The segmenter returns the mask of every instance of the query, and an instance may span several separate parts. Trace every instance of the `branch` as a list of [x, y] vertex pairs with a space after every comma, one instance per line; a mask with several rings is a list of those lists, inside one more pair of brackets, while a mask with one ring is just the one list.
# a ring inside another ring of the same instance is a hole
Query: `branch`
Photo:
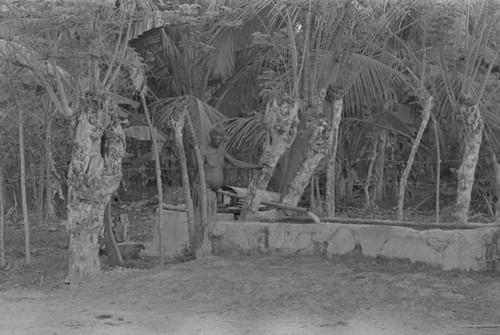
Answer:
[[63, 84], [61, 80], [57, 65], [56, 64], [53, 58], [49, 58], [49, 62], [53, 68], [53, 69], [55, 76], [57, 90], [61, 98], [62, 107], [65, 111], [65, 115], [69, 116], [73, 115], [73, 111], [72, 110], [69, 106]]
[[[127, 32], [124, 39], [122, 55], [121, 56], [122, 60], [125, 57], [128, 45], [128, 42], [130, 38], [131, 27], [132, 25], [132, 21], [130, 21], [127, 30]], [[121, 64], [118, 64], [115, 68], [115, 70], [113, 74], [107, 83], [104, 82], [105, 88], [108, 89], [116, 79], [121, 68]], [[112, 69], [113, 64], [109, 65]], [[117, 42], [120, 43], [120, 42], [121, 41]]]
[[[113, 58], [111, 62], [107, 72], [103, 80], [103, 86], [105, 86], [107, 81], [111, 74], [112, 72], [114, 62], [115, 64], [116, 57], [119, 51], [119, 48], [121, 44], [121, 42], [123, 31], [124, 30], [120, 29], [118, 38], [114, 53], [113, 54]], [[122, 18], [122, 23], [124, 20], [125, 12], [127, 11], [123, 10], [121, 20]]]

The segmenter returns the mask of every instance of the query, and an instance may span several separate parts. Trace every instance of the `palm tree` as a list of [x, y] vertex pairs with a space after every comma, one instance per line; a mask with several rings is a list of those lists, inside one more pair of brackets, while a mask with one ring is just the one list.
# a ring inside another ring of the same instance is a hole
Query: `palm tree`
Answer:
[[[497, 20], [498, 16], [495, 1], [480, 1], [460, 2], [455, 4], [436, 1], [418, 2], [384, 2], [383, 7], [388, 29], [388, 37], [384, 42], [383, 48], [392, 54], [399, 63], [398, 68], [410, 77], [410, 94], [424, 107], [426, 96], [435, 100], [435, 119], [442, 125], [441, 134], [460, 134], [459, 139], [462, 144], [462, 161], [457, 173], [458, 183], [455, 216], [458, 221], [466, 223], [474, 177], [485, 120], [490, 127], [489, 132], [499, 126], [499, 117], [487, 109], [487, 102], [484, 95], [490, 73], [497, 61], [499, 50], [492, 49], [498, 30]], [[400, 184], [399, 218], [402, 218], [402, 203], [404, 199], [405, 177], [404, 175]], [[409, 161], [404, 174], [407, 176], [411, 165]]]
[[[253, 73], [260, 74], [261, 96], [271, 101], [276, 96], [297, 96], [296, 100], [299, 104], [302, 133], [296, 137], [292, 149], [288, 151], [286, 169], [282, 183], [288, 186], [283, 195], [283, 202], [295, 206], [322, 158], [329, 156], [329, 187], [327, 203], [329, 216], [334, 216], [334, 204], [333, 189], [338, 128], [342, 115], [344, 99], [351, 110], [364, 104], [382, 103], [392, 90], [388, 83], [402, 81], [404, 77], [385, 63], [383, 53], [374, 42], [379, 30], [385, 27], [374, 24], [377, 20], [369, 15], [369, 9], [346, 1], [275, 2], [259, 1], [244, 5], [223, 21], [226, 25], [215, 32], [214, 44], [220, 40], [233, 41], [232, 47], [226, 48], [237, 59], [242, 53], [247, 57], [240, 57], [246, 61], [234, 75], [234, 82], [240, 79], [245, 80]], [[272, 135], [273, 129], [267, 124], [262, 128], [255, 125], [267, 119], [257, 115], [253, 121], [233, 122], [232, 134], [237, 131], [244, 124], [257, 132]], [[245, 208], [255, 209], [256, 200], [252, 200], [253, 195], [258, 196], [258, 192], [250, 192]], [[238, 86], [234, 84], [219, 96], [227, 99]], [[217, 59], [228, 61], [233, 58], [226, 56], [223, 50], [217, 50]], [[237, 30], [228, 26], [227, 22], [242, 22]], [[259, 185], [262, 191], [268, 184], [264, 183], [251, 183], [250, 188]], [[244, 132], [247, 142], [250, 136], [263, 138], [252, 132]], [[264, 171], [253, 180], [258, 180], [269, 171]], [[264, 115], [272, 111], [266, 108]], [[267, 153], [268, 147], [261, 151]], [[294, 113], [289, 113], [291, 120]]]
[[454, 214], [456, 220], [463, 223], [467, 222], [468, 218], [475, 172], [478, 160], [483, 135], [485, 131], [489, 134], [500, 126], [500, 119], [496, 112], [491, 110], [485, 95], [492, 69], [497, 64], [500, 51], [498, 46], [500, 27], [498, 23], [499, 14], [497, 1], [479, 1], [461, 2], [455, 16], [450, 18], [453, 27], [447, 33], [453, 43], [444, 43], [437, 47], [433, 56], [434, 64], [439, 66], [439, 75], [434, 81], [433, 85], [437, 104], [439, 108], [438, 118], [447, 118], [452, 120], [451, 128], [458, 134], [461, 145], [461, 163], [457, 170], [457, 195]]

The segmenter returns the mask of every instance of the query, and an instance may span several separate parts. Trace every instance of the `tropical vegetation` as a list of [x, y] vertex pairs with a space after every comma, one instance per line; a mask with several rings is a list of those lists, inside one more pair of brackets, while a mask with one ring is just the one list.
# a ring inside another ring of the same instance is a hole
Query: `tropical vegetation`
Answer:
[[189, 186], [197, 167], [197, 147], [207, 140], [208, 129], [221, 121], [226, 127], [228, 152], [245, 159], [267, 166], [237, 186], [248, 186], [241, 217], [257, 211], [266, 190], [280, 192], [283, 205], [306, 207], [321, 217], [331, 217], [353, 213], [405, 220], [412, 213], [429, 211], [437, 221], [446, 219], [465, 223], [481, 216], [493, 219], [500, 215], [500, 165], [498, 159], [500, 67], [500, 4], [498, 0], [363, 0], [335, 0], [175, 1], [167, 3], [159, 0], [83, 1], [4, 1], [0, 1], [0, 93], [0, 207], [2, 220], [21, 209], [26, 232], [26, 256], [29, 263], [29, 211], [36, 213], [36, 221], [64, 215], [71, 236], [68, 281], [72, 283], [100, 272], [97, 236], [102, 229], [104, 212], [114, 194], [156, 181], [162, 203], [162, 186], [183, 186], [189, 204]]

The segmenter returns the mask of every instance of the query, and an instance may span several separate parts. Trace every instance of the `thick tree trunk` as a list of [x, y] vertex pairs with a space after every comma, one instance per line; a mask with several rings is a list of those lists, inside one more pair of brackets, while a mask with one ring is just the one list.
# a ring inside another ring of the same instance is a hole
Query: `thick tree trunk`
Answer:
[[183, 130], [185, 122], [185, 117], [183, 112], [178, 115], [173, 116], [170, 120], [171, 125], [174, 131], [175, 144], [176, 144], [179, 154], [178, 156], [181, 169], [182, 182], [184, 191], [185, 203], [188, 224], [189, 244], [189, 249], [192, 254], [196, 254], [196, 250], [198, 238], [195, 231], [194, 212], [193, 200], [192, 200], [187, 164], [186, 155], [183, 140]]
[[197, 190], [193, 186], [193, 199], [194, 219], [196, 242], [196, 258], [199, 258], [207, 256], [212, 252], [212, 246], [208, 234], [211, 229], [211, 226], [215, 223], [217, 208], [217, 203], [216, 196], [211, 191], [207, 192], [203, 158], [202, 159], [199, 143], [191, 119], [186, 110], [185, 117], [186, 129], [188, 130], [190, 138], [192, 142], [196, 159], [200, 186]]
[[260, 164], [265, 164], [268, 166], [260, 170], [255, 177], [251, 180], [241, 213], [240, 220], [244, 220], [248, 214], [257, 212], [262, 200], [262, 197], [273, 174], [273, 172], [279, 160], [294, 140], [297, 133], [298, 119], [299, 101], [294, 101], [289, 103], [285, 102], [280, 105], [275, 100], [267, 104], [265, 115], [265, 124], [267, 128], [267, 139], [264, 145], [263, 154], [260, 160]]
[[5, 221], [5, 209], [4, 176], [2, 164], [0, 162], [0, 267], [6, 267], [5, 248]]
[[316, 153], [309, 153], [297, 172], [287, 188], [286, 194], [281, 203], [286, 205], [293, 206], [297, 206], [304, 191], [310, 181], [312, 182], [311, 178], [316, 168], [325, 155], [326, 154], [318, 152]]
[[104, 224], [105, 240], [107, 256], [108, 260], [111, 265], [116, 265], [123, 266], [123, 259], [117, 244], [115, 235], [113, 231], [112, 210], [111, 205], [112, 207], [112, 201], [110, 200], [105, 208], [104, 219]]
[[399, 188], [398, 200], [397, 213], [397, 217], [399, 221], [403, 221], [404, 217], [404, 212], [403, 212], [405, 193], [409, 174], [413, 165], [414, 159], [422, 137], [428, 123], [433, 105], [433, 96], [428, 96], [425, 102], [424, 108], [422, 112], [423, 118], [418, 132], [414, 142], [409, 156], [408, 161], [400, 181]]
[[336, 160], [338, 143], [339, 127], [341, 119], [343, 107], [343, 97], [341, 96], [335, 99], [333, 103], [333, 113], [331, 129], [329, 141], [330, 148], [329, 157], [327, 168], [326, 202], [326, 206], [327, 216], [331, 218], [335, 217], [335, 192], [336, 170]]
[[461, 106], [459, 111], [464, 121], [465, 135], [465, 142], [461, 165], [457, 172], [457, 196], [454, 215], [456, 220], [460, 223], [467, 223], [471, 198], [471, 194], [475, 178], [474, 176], [478, 160], [480, 147], [482, 142], [482, 138], [484, 125], [484, 121], [477, 106]]
[[495, 191], [497, 199], [497, 200], [495, 204], [495, 215], [496, 219], [500, 218], [500, 164], [499, 164], [497, 159], [496, 154], [492, 148], [490, 148], [491, 159], [493, 167], [494, 178], [495, 182]]
[[320, 94], [316, 99], [315, 103], [306, 111], [308, 140], [308, 150], [304, 160], [286, 189], [286, 193], [281, 202], [286, 205], [297, 206], [299, 201], [313, 174], [316, 168], [328, 152], [329, 148], [330, 126], [328, 123], [324, 107], [324, 98], [325, 94]]
[[75, 143], [68, 174], [68, 215], [67, 228], [70, 233], [69, 258], [69, 269], [66, 282], [73, 283], [92, 278], [100, 273], [100, 264], [98, 254], [98, 234], [102, 230], [104, 210], [114, 192], [118, 189], [122, 176], [122, 160], [125, 150], [125, 138], [118, 116], [116, 107], [105, 94], [86, 97], [80, 103], [76, 128]]

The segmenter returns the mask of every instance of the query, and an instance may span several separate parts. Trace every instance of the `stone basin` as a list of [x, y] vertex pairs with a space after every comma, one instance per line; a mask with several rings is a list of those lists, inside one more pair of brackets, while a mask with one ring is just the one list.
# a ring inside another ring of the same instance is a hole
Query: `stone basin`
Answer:
[[[408, 260], [412, 262], [422, 262], [448, 270], [481, 271], [500, 268], [498, 264], [500, 259], [500, 228], [488, 226], [483, 228], [479, 225], [473, 229], [417, 229], [410, 227], [367, 224], [337, 223], [323, 223], [305, 224], [281, 222], [249, 222], [233, 221], [232, 215], [218, 214], [218, 218], [211, 230], [212, 252], [217, 255], [232, 254], [268, 254], [288, 256], [302, 255], [326, 257], [330, 258], [336, 255], [344, 255], [357, 251], [368, 257], [382, 257]], [[173, 257], [181, 251], [188, 241], [186, 213], [164, 210], [162, 228], [166, 240], [168, 257]], [[146, 248], [145, 253], [157, 253], [158, 236]]]

